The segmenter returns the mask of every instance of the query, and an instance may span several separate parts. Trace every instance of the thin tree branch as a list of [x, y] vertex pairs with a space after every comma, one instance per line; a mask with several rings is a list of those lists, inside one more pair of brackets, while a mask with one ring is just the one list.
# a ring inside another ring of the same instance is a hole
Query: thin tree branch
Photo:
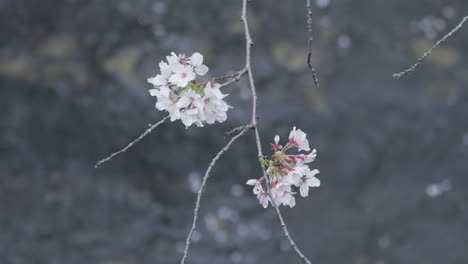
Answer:
[[439, 45], [445, 41], [454, 34], [461, 28], [462, 28], [464, 23], [468, 20], [468, 16], [465, 16], [457, 26], [456, 26], [448, 33], [442, 38], [440, 39], [428, 50], [417, 60], [417, 62], [410, 67], [398, 73], [396, 73], [392, 74], [393, 78], [398, 79], [402, 77], [411, 72], [415, 71], [416, 69], [428, 55], [430, 55], [435, 48]]
[[313, 32], [312, 22], [312, 17], [311, 0], [306, 0], [307, 12], [307, 17], [308, 37], [308, 49], [307, 64], [312, 74], [313, 79], [316, 87], [319, 88], [319, 82], [316, 70], [312, 65], [311, 62], [312, 52]]
[[166, 121], [169, 117], [170, 116], [167, 116], [163, 118], [163, 119], [156, 123], [152, 125], [143, 133], [137, 138], [129, 143], [127, 146], [118, 151], [112, 153], [112, 154], [105, 158], [99, 161], [95, 164], [95, 168], [97, 168], [102, 164], [110, 160], [116, 156], [124, 152], [125, 152], [135, 144], [139, 142], [142, 139], [149, 134], [156, 128]]
[[247, 127], [253, 128], [252, 124], [248, 124], [250, 125], [245, 125], [234, 128], [227, 132], [225, 132], [225, 138], [238, 133], [243, 130]]
[[237, 72], [231, 75], [224, 76], [214, 79], [217, 80], [223, 80], [228, 78], [232, 78], [230, 80], [225, 82], [221, 84], [221, 87], [227, 86], [232, 83], [239, 80], [242, 76], [243, 75], [247, 72], [247, 70], [244, 66], [244, 68]]
[[[246, 70], [248, 69], [244, 68], [239, 71], [238, 71], [233, 74], [215, 78], [212, 79], [212, 81], [218, 81], [226, 79], [231, 79], [221, 84], [219, 88], [221, 88], [229, 85], [236, 81], [237, 81], [248, 71]], [[204, 86], [209, 82], [206, 82], [201, 85]]]
[[[257, 110], [257, 98], [255, 85], [251, 65], [251, 48], [253, 43], [249, 29], [249, 26], [247, 18], [247, 4], [248, 0], [243, 0], [242, 11], [241, 19], [244, 25], [246, 48], [246, 68], [248, 72], [249, 83], [251, 88], [252, 98], [252, 117], [251, 121], [253, 126], [254, 126], [256, 142], [258, 154], [258, 158], [261, 159], [263, 158], [263, 153], [257, 123], [257, 118], [256, 114]], [[289, 233], [287, 226], [283, 218], [280, 210], [274, 200], [269, 189], [269, 179], [266, 173], [264, 165], [260, 162], [264, 178], [266, 179], [268, 192], [271, 202], [277, 214], [286, 237], [295, 251], [304, 263], [311, 264], [311, 263], [303, 253], [299, 249]]]
[[198, 218], [198, 214], [203, 191], [209, 177], [212, 169], [216, 163], [218, 159], [222, 156], [222, 154], [228, 150], [235, 141], [243, 135], [250, 129], [255, 126], [252, 124], [250, 124], [245, 126], [239, 133], [232, 138], [224, 148], [220, 150], [217, 154], [212, 160], [204, 175], [200, 188], [197, 195], [197, 198], [194, 210], [194, 215], [191, 229], [186, 239], [186, 243], [185, 247], [184, 254], [179, 264], [184, 264], [187, 257], [190, 245], [190, 241], [193, 233], [196, 228]]

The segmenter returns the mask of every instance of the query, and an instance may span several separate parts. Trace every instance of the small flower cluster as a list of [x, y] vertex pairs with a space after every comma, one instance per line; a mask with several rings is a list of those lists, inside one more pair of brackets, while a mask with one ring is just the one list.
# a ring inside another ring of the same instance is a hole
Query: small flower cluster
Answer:
[[171, 121], [180, 119], [187, 128], [193, 124], [203, 128], [203, 123], [212, 124], [216, 121], [219, 122], [224, 122], [227, 117], [226, 111], [231, 107], [223, 100], [227, 95], [221, 93], [220, 89], [221, 85], [213, 81], [203, 84], [198, 84], [196, 80], [196, 75], [203, 76], [208, 72], [208, 67], [203, 64], [203, 55], [196, 53], [189, 57], [182, 54], [177, 55], [174, 53], [167, 57], [167, 63], [162, 61], [159, 64], [161, 73], [147, 80], [154, 85], [154, 89], [149, 90], [150, 94], [157, 98], [156, 109], [163, 111], [168, 111]]
[[[309, 187], [320, 187], [320, 180], [314, 176], [320, 172], [317, 169], [311, 170], [307, 164], [313, 162], [317, 154], [315, 148], [308, 154], [287, 154], [286, 152], [292, 148], [296, 148], [300, 151], [310, 151], [309, 143], [304, 132], [294, 127], [289, 136], [289, 142], [284, 146], [279, 144], [280, 138], [277, 134], [271, 146], [274, 153], [269, 159], [262, 159], [261, 162], [268, 167], [267, 171], [269, 182], [269, 188], [263, 187], [264, 177], [257, 179], [249, 179], [246, 184], [254, 186], [253, 192], [257, 197], [261, 205], [266, 209], [269, 202], [273, 199], [276, 205], [287, 205], [291, 207], [295, 207], [296, 201], [294, 195], [297, 193], [292, 190], [292, 186], [299, 187], [301, 197], [308, 197]], [[271, 195], [268, 193], [269, 189]]]

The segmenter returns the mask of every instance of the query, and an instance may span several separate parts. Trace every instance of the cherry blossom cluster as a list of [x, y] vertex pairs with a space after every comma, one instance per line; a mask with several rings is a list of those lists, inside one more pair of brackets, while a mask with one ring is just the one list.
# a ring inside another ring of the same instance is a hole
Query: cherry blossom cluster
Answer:
[[183, 54], [176, 55], [173, 51], [170, 56], [167, 56], [167, 63], [163, 61], [159, 62], [160, 74], [148, 79], [148, 82], [154, 85], [154, 88], [149, 90], [150, 94], [157, 98], [156, 107], [159, 110], [168, 112], [172, 122], [176, 120], [180, 119], [187, 128], [193, 124], [203, 128], [203, 123], [212, 124], [215, 122], [224, 122], [227, 117], [226, 111], [231, 108], [223, 99], [228, 95], [221, 93], [220, 89], [221, 85], [213, 81], [202, 84], [198, 83], [196, 79], [197, 75], [204, 76], [208, 71], [208, 67], [203, 64], [203, 55], [197, 52], [188, 58]]
[[274, 143], [271, 143], [271, 147], [274, 152], [269, 159], [263, 159], [259, 160], [267, 167], [267, 176], [269, 180], [269, 186], [266, 186], [267, 182], [263, 177], [256, 179], [249, 179], [246, 184], [253, 186], [253, 192], [257, 197], [261, 205], [266, 209], [272, 198], [276, 205], [287, 205], [293, 208], [296, 203], [295, 196], [296, 192], [293, 191], [293, 187], [298, 187], [301, 197], [307, 197], [310, 187], [320, 187], [320, 180], [314, 176], [320, 172], [316, 169], [311, 170], [308, 165], [315, 159], [317, 154], [315, 148], [309, 154], [287, 154], [288, 150], [295, 148], [299, 151], [310, 151], [309, 143], [304, 132], [294, 127], [289, 135], [289, 142], [284, 146], [279, 144], [280, 138], [277, 134], [274, 138]]

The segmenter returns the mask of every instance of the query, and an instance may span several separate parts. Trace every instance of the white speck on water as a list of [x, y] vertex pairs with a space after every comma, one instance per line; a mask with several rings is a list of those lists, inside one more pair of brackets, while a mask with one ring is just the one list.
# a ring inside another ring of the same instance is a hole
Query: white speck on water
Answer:
[[330, 16], [326, 15], [322, 16], [319, 20], [319, 24], [323, 27], [327, 28], [331, 28], [331, 20]]
[[291, 245], [289, 241], [285, 239], [282, 239], [280, 243], [280, 247], [281, 251], [286, 252], [286, 251], [290, 251], [291, 249]]
[[236, 251], [232, 253], [230, 257], [232, 263], [241, 263], [243, 259], [242, 253], [241, 255], [240, 253]]
[[423, 32], [426, 38], [432, 40], [433, 40], [437, 37], [440, 32], [444, 31], [446, 27], [446, 23], [444, 19], [431, 16], [427, 16], [418, 21], [415, 21], [410, 24], [410, 31], [414, 32], [415, 33], [419, 32]]
[[243, 196], [244, 192], [244, 190], [243, 186], [242, 186], [238, 184], [233, 184], [231, 187], [231, 195], [235, 197], [239, 197]]
[[456, 12], [454, 8], [450, 6], [446, 6], [442, 9], [442, 13], [445, 18], [450, 19], [454, 18], [456, 14]]
[[350, 36], [349, 36], [345, 34], [341, 34], [338, 38], [337, 40], [337, 44], [340, 49], [346, 49], [350, 48], [352, 44], [352, 40], [351, 40]]
[[377, 242], [379, 248], [385, 249], [389, 247], [390, 245], [390, 240], [388, 236], [383, 236], [379, 238]]
[[202, 236], [200, 232], [196, 230], [194, 230], [194, 232], [192, 234], [191, 241], [197, 243], [195, 242], [199, 242], [201, 240]]
[[329, 6], [331, 1], [332, 0], [315, 0], [316, 6], [319, 8], [325, 8]]
[[215, 240], [219, 243], [224, 244], [228, 242], [228, 236], [227, 232], [223, 231], [219, 231], [215, 233]]
[[185, 243], [181, 241], [177, 242], [175, 246], [176, 250], [176, 252], [181, 253], [183, 253], [185, 249]]
[[218, 219], [212, 214], [206, 214], [204, 218], [205, 222], [205, 225], [207, 229], [211, 232], [216, 232], [219, 226], [218, 221]]
[[236, 232], [239, 237], [246, 237], [249, 233], [249, 229], [247, 225], [245, 224], [239, 224], [236, 229]]
[[223, 206], [219, 208], [217, 214], [219, 218], [219, 219], [233, 221], [231, 222], [235, 222], [237, 221], [239, 217], [239, 213], [236, 211], [228, 207]]
[[468, 132], [464, 134], [462, 138], [463, 145], [468, 146]]
[[200, 173], [196, 171], [192, 171], [188, 176], [188, 180], [189, 188], [191, 192], [196, 193], [198, 192], [200, 187], [201, 187], [201, 175]]
[[167, 35], [166, 29], [165, 29], [164, 25], [160, 24], [155, 24], [153, 27], [153, 34], [157, 37], [163, 37]]
[[166, 9], [166, 3], [164, 2], [156, 2], [152, 5], [152, 9], [155, 14], [160, 15], [162, 14], [166, 11], [167, 7]]
[[443, 194], [451, 189], [451, 182], [449, 179], [445, 179], [438, 183], [428, 184], [426, 188], [426, 195], [432, 198], [436, 198]]

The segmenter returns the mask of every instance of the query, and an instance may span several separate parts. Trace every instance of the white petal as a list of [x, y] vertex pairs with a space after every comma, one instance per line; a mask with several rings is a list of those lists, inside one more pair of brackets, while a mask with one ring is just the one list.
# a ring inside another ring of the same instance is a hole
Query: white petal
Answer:
[[247, 185], [251, 185], [252, 186], [257, 185], [258, 181], [257, 179], [249, 179], [246, 183]]
[[203, 76], [209, 71], [209, 68], [205, 65], [200, 65], [195, 67], [195, 71], [198, 75]]
[[257, 195], [262, 192], [263, 192], [263, 189], [261, 185], [260, 184], [256, 184], [258, 185], [255, 185], [253, 189], [253, 193]]
[[308, 195], [309, 190], [309, 186], [308, 185], [303, 183], [302, 185], [301, 183], [300, 190], [300, 195], [303, 197], [307, 197]]
[[289, 204], [290, 208], [294, 207], [296, 205], [296, 201], [294, 195], [293, 197], [292, 193], [290, 199], [289, 197], [290, 201], [289, 199]]
[[187, 107], [190, 103], [190, 99], [187, 97], [182, 97], [177, 101], [176, 105], [177, 107], [182, 108]]
[[307, 185], [311, 187], [319, 187], [320, 185], [320, 181], [319, 179], [315, 177], [311, 177], [311, 178], [307, 180]]
[[280, 140], [279, 134], [278, 136], [277, 134], [274, 138], [274, 139], [275, 144], [278, 144]]
[[187, 77], [185, 77], [189, 80], [187, 81], [191, 81], [194, 80], [196, 76], [194, 72], [190, 70], [190, 71], [187, 72]]
[[314, 161], [317, 155], [316, 149], [313, 149], [312, 152], [305, 156], [304, 163], [309, 163]]
[[268, 206], [269, 198], [266, 194], [261, 194], [263, 195], [259, 195], [258, 198], [261, 205], [265, 208], [269, 207]]
[[178, 81], [177, 85], [178, 87], [182, 87], [182, 88], [186, 86], [188, 85], [186, 84], [188, 84], [190, 80], [187, 78], [182, 78]]
[[161, 70], [161, 75], [162, 75], [167, 78], [172, 74], [172, 70], [170, 66], [166, 63], [162, 61], [159, 64], [160, 72]]
[[169, 81], [170, 83], [175, 84], [179, 83], [180, 79], [181, 79], [179, 74], [174, 74], [170, 76]]
[[149, 92], [151, 96], [157, 96], [159, 91], [158, 89], [150, 89]]
[[203, 55], [199, 54], [201, 53], [196, 52], [191, 56], [190, 61], [193, 66], [198, 66], [202, 65], [203, 61]]
[[167, 84], [167, 80], [164, 76], [160, 75], [156, 75], [155, 77], [149, 78], [146, 80], [150, 83], [156, 86], [159, 86]]
[[171, 64], [178, 64], [179, 62], [179, 57], [173, 52], [171, 52], [171, 55], [166, 57], [166, 58], [170, 65]]

